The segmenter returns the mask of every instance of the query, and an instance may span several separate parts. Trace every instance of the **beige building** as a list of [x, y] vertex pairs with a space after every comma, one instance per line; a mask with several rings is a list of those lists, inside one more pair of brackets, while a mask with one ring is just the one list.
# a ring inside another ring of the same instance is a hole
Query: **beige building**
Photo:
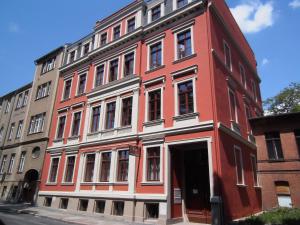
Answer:
[[[64, 47], [60, 47], [35, 61], [36, 67], [35, 76], [27, 100], [27, 107], [24, 107], [19, 110], [15, 110], [18, 103], [18, 95], [12, 94], [8, 97], [3, 98], [0, 117], [5, 136], [3, 137], [2, 152], [0, 160], [0, 167], [1, 171], [0, 180], [0, 194], [1, 200], [16, 202], [17, 201], [34, 202], [37, 190], [40, 173], [44, 159], [44, 154], [47, 147], [49, 133], [50, 121], [54, 104], [59, 74], [58, 68], [59, 68], [63, 59]], [[12, 103], [11, 116], [1, 113], [5, 109], [9, 99]], [[11, 127], [14, 127], [11, 140], [8, 139]], [[22, 121], [22, 127], [19, 129], [19, 121]], [[17, 132], [21, 132], [20, 138], [17, 138]]]

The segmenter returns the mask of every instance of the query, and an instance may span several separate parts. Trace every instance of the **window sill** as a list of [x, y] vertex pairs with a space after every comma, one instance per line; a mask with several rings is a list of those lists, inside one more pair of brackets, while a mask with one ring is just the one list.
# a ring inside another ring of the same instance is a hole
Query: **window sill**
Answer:
[[145, 72], [145, 74], [148, 74], [161, 69], [165, 68], [165, 65], [160, 65], [162, 66], [158, 66], [154, 68], [152, 68]]
[[254, 186], [255, 189], [262, 189], [262, 187], [260, 186]]
[[86, 93], [80, 93], [82, 94], [78, 94], [74, 97], [76, 98], [79, 98], [86, 95], [84, 94]]
[[245, 184], [237, 184], [236, 183], [237, 187], [242, 188], [247, 188], [249, 186]]
[[236, 133], [239, 135], [241, 135], [240, 125], [234, 121], [231, 120], [231, 129]]
[[50, 95], [46, 95], [46, 96], [38, 98], [37, 98], [33, 101], [37, 101], [48, 98], [49, 96]]
[[177, 121], [181, 121], [185, 120], [196, 119], [194, 118], [199, 117], [199, 113], [197, 112], [193, 113], [189, 113], [181, 115], [175, 116], [174, 115], [173, 120]]
[[132, 125], [127, 125], [129, 126], [123, 126], [115, 129], [119, 130], [123, 130], [132, 129]]
[[159, 181], [157, 182], [153, 181], [153, 182], [148, 181], [150, 182], [145, 181], [147, 182], [142, 182], [141, 185], [144, 186], [163, 186], [164, 184], [164, 183]]
[[197, 56], [197, 54], [195, 53], [193, 54], [192, 54], [188, 56], [182, 57], [184, 58], [176, 59], [173, 63], [173, 64], [177, 64], [182, 62], [193, 58]]
[[156, 126], [163, 124], [165, 121], [164, 119], [160, 119], [158, 120], [148, 121], [143, 123], [143, 126], [147, 127]]
[[102, 133], [100, 132], [102, 131], [98, 131], [94, 132], [91, 132], [86, 135], [90, 137], [92, 136], [95, 136]]
[[96, 182], [95, 185], [98, 186], [108, 186], [113, 184], [110, 182]]
[[76, 136], [72, 136], [67, 139], [69, 140], [76, 140], [80, 138], [80, 136], [78, 135]]
[[59, 102], [62, 103], [69, 101], [71, 98], [69, 97], [69, 98], [64, 99]]
[[286, 161], [283, 159], [269, 159], [268, 162], [271, 163], [281, 163]]
[[45, 72], [42, 72], [40, 75], [42, 76], [54, 70], [55, 68], [52, 69]]
[[39, 131], [41, 132], [31, 133], [26, 136], [30, 136], [38, 134], [42, 134], [43, 132], [44, 131]]
[[118, 181], [111, 184], [114, 186], [121, 186], [128, 185], [130, 184], [126, 181], [122, 182], [124, 181]]
[[94, 182], [81, 182], [80, 185], [83, 186], [91, 186], [95, 184]]
[[55, 143], [63, 142], [65, 140], [62, 138], [57, 139], [53, 140], [54, 144]]
[[112, 128], [110, 129], [106, 129], [101, 132], [104, 133], [108, 133], [113, 132], [118, 129], [116, 128]]
[[63, 183], [61, 183], [61, 186], [73, 186], [76, 185], [72, 182], [69, 183], [67, 182]]
[[53, 183], [47, 183], [44, 185], [49, 186], [57, 186], [57, 182]]

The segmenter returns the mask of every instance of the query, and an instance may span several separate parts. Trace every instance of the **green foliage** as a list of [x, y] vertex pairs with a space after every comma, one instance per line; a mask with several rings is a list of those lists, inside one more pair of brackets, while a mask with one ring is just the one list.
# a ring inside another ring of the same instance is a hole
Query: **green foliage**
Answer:
[[263, 104], [265, 108], [269, 113], [274, 114], [279, 114], [296, 112], [300, 112], [300, 83], [291, 83], [288, 87], [283, 90], [277, 95], [273, 97], [266, 99]]

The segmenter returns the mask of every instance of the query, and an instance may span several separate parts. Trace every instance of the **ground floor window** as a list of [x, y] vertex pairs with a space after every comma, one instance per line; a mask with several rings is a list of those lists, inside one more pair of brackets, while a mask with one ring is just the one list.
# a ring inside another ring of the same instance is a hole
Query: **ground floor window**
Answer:
[[44, 201], [44, 206], [47, 207], [51, 207], [52, 202], [52, 198], [50, 197], [46, 197]]
[[63, 198], [60, 200], [60, 204], [59, 208], [63, 209], [67, 209], [68, 207], [68, 205], [69, 199], [65, 198]]
[[292, 207], [292, 201], [290, 191], [289, 183], [285, 181], [276, 181], [275, 183], [277, 196], [278, 202], [279, 207]]
[[88, 200], [82, 199], [80, 199], [79, 202], [78, 210], [81, 211], [87, 211], [88, 207]]
[[94, 211], [97, 213], [99, 213], [103, 214], [105, 210], [105, 201], [101, 200], [96, 200], [95, 203], [95, 207]]
[[115, 201], [113, 204], [113, 215], [119, 216], [123, 216], [124, 210], [124, 202], [120, 201]]
[[147, 203], [146, 206], [146, 216], [145, 214], [146, 219], [158, 219], [159, 215], [159, 204], [157, 203]]
[[5, 196], [7, 188], [7, 186], [4, 186], [1, 194], [1, 198]]
[[16, 198], [17, 194], [18, 186], [13, 186], [12, 191], [11, 198], [14, 199]]

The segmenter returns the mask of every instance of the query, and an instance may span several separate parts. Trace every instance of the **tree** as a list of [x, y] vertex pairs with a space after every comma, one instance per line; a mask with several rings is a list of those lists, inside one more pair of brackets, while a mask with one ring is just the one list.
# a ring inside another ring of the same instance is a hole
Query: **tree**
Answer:
[[280, 93], [273, 97], [266, 99], [263, 103], [265, 109], [268, 113], [273, 114], [291, 113], [296, 112], [300, 112], [300, 83], [291, 83], [291, 84], [280, 92]]

